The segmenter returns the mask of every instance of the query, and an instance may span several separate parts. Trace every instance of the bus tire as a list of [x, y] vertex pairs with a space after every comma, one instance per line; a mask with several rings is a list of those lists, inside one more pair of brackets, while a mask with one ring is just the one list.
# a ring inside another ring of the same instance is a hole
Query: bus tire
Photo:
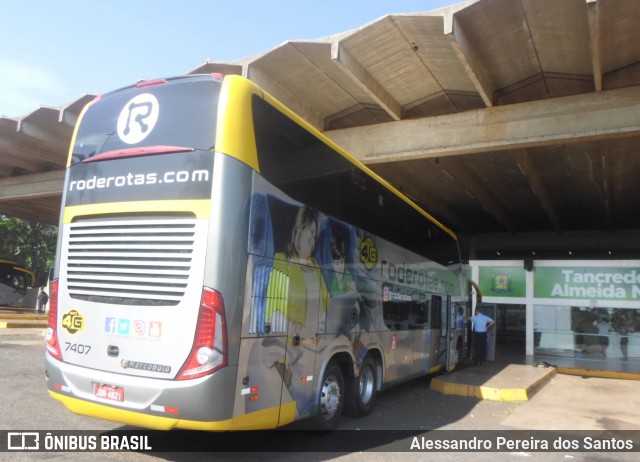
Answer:
[[374, 406], [377, 395], [377, 389], [378, 383], [376, 362], [371, 356], [367, 356], [361, 365], [359, 377], [350, 378], [347, 384], [345, 400], [345, 413], [354, 417], [363, 417], [369, 414]]
[[318, 401], [318, 410], [313, 423], [314, 428], [321, 431], [328, 431], [335, 428], [342, 414], [344, 404], [345, 396], [344, 376], [342, 370], [336, 361], [330, 361], [325, 370], [322, 381]]

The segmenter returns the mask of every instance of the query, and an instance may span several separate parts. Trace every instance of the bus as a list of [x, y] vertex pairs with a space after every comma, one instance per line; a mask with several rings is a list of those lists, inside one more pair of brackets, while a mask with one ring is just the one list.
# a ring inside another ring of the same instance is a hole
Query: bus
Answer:
[[456, 309], [469, 303], [456, 235], [385, 181], [252, 82], [238, 75], [188, 75], [144, 82], [99, 96], [82, 111], [72, 139], [64, 187], [56, 265], [51, 286], [50, 315], [46, 338], [46, 376], [50, 395], [73, 412], [146, 428], [221, 431], [277, 428], [304, 418], [314, 429], [334, 429], [343, 413], [362, 417], [370, 412], [380, 391], [409, 379], [453, 367], [455, 352], [451, 318]]
[[33, 289], [35, 282], [35, 276], [33, 272], [10, 260], [0, 259], [0, 306], [11, 307], [35, 307], [35, 297]]

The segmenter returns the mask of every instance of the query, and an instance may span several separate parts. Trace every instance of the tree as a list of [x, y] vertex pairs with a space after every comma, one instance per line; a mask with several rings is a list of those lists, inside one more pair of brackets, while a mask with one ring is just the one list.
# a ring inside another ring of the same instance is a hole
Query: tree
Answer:
[[57, 238], [57, 227], [50, 225], [0, 215], [0, 258], [14, 261], [35, 273], [36, 281], [36, 286], [46, 286], [48, 279], [48, 270], [54, 263]]

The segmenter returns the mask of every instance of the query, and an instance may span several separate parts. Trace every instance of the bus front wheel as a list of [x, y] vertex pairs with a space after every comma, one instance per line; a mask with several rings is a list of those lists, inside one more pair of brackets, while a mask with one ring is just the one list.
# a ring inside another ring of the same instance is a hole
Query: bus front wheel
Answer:
[[363, 417], [369, 414], [373, 408], [377, 394], [377, 369], [375, 361], [371, 356], [367, 356], [363, 362], [360, 371], [359, 377], [349, 379], [346, 388], [345, 413], [354, 417]]
[[320, 390], [318, 411], [315, 417], [314, 427], [319, 430], [326, 431], [331, 430], [335, 428], [341, 416], [344, 403], [345, 395], [344, 378], [342, 370], [336, 361], [331, 361], [327, 366], [324, 374]]

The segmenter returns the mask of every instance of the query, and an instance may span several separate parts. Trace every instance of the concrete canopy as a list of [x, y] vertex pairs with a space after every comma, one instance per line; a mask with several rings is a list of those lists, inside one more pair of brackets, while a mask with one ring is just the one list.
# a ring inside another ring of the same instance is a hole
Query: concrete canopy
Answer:
[[[640, 173], [640, 47], [635, 46], [636, 29], [640, 26], [640, 2], [629, 0], [476, 0], [425, 13], [388, 15], [357, 29], [317, 40], [289, 41], [264, 54], [230, 63], [207, 61], [189, 73], [216, 72], [241, 74], [253, 80], [454, 229], [462, 237], [463, 253], [474, 258], [538, 258], [568, 256], [595, 258], [638, 256], [640, 252], [640, 215], [633, 209], [640, 201], [640, 189], [635, 187]], [[0, 213], [57, 224], [63, 172], [74, 119], [90, 97], [86, 95], [62, 109], [41, 108], [20, 120], [0, 119]]]

